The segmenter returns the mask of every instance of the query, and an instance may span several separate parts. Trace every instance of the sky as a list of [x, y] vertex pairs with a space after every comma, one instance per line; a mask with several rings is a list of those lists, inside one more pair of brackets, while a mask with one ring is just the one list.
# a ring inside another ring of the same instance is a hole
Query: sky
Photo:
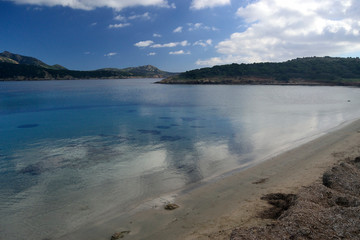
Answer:
[[153, 65], [165, 71], [178, 72], [217, 65], [236, 63], [271, 62], [280, 62], [300, 57], [319, 56], [360, 57], [360, 0], [100, 0], [0, 0], [0, 50], [38, 58], [48, 64], [60, 64], [70, 69], [83, 70], [93, 70], [108, 67], [122, 68], [146, 65]]

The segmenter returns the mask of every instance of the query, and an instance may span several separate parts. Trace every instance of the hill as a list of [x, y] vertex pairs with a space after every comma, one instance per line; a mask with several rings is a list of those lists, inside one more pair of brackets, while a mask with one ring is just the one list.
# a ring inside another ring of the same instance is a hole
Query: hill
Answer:
[[300, 58], [279, 63], [228, 64], [228, 65], [215, 66], [211, 68], [205, 68], [188, 71], [165, 79], [157, 83], [174, 84], [256, 84], [279, 85], [337, 85], [360, 86], [360, 58], [344, 58], [322, 57], [309, 57], [307, 58]]
[[14, 54], [7, 51], [2, 52], [4, 53], [0, 53], [0, 58], [4, 59], [4, 62], [12, 63], [17, 64], [23, 64], [36, 66], [48, 69], [62, 70], [67, 68], [57, 64], [52, 66], [51, 66], [35, 58], [31, 57], [23, 56], [18, 54]]
[[112, 68], [108, 68], [89, 71], [84, 71], [70, 70], [60, 65], [49, 65], [35, 58], [11, 53], [6, 51], [0, 54], [0, 80], [50, 80], [57, 79], [55, 80], [76, 79], [104, 79], [127, 78], [134, 78], [138, 77], [147, 78], [162, 78], [174, 75], [173, 73], [162, 71], [155, 67], [150, 65], [122, 69]]
[[132, 67], [122, 69], [112, 68], [107, 68], [96, 70], [99, 71], [106, 71], [121, 74], [126, 74], [132, 76], [141, 76], [155, 78], [160, 78], [175, 75], [174, 73], [171, 73], [163, 71], [151, 65], [144, 65], [146, 66]]

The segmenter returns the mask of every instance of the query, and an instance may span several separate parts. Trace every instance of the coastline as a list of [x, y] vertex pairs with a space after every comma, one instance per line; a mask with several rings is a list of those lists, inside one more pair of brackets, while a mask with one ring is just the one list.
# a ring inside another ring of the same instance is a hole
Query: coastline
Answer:
[[347, 80], [339, 81], [324, 81], [320, 79], [315, 80], [311, 80], [303, 78], [295, 78], [284, 81], [278, 80], [273, 77], [241, 76], [243, 77], [208, 77], [192, 79], [182, 78], [176, 77], [171, 77], [165, 78], [154, 83], [158, 84], [181, 85], [263, 85], [294, 86], [335, 86], [356, 87], [360, 87], [360, 83], [356, 81], [345, 81]]
[[[116, 213], [110, 213], [90, 226], [68, 235], [60, 239], [110, 239], [114, 232], [130, 231], [123, 239], [229, 239], [232, 230], [238, 227], [250, 227], [267, 221], [256, 217], [260, 212], [268, 207], [267, 203], [260, 199], [263, 195], [278, 192], [289, 194], [298, 192], [301, 188], [319, 180], [324, 171], [344, 157], [356, 157], [360, 155], [360, 149], [358, 144], [360, 140], [360, 119], [352, 122], [342, 125], [319, 137], [273, 157], [262, 163], [239, 172], [235, 172], [199, 186], [191, 187], [181, 192], [178, 196], [174, 193], [150, 202], [146, 202], [147, 206], [139, 211], [140, 206], [137, 211], [116, 217]], [[163, 210], [165, 202], [173, 202], [181, 207], [172, 211]]]

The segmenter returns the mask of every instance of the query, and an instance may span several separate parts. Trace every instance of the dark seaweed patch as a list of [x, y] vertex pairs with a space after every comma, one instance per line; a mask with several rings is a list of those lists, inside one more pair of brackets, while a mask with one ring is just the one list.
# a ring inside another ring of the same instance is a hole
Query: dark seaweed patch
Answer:
[[198, 126], [197, 126], [194, 125], [189, 127], [193, 128], [206, 128], [203, 126]]
[[180, 118], [184, 121], [189, 122], [197, 120], [197, 118], [185, 117]]
[[172, 127], [168, 126], [156, 126], [156, 128], [161, 129], [168, 129]]
[[20, 125], [16, 127], [18, 128], [34, 128], [39, 126], [39, 124], [23, 124], [25, 125]]
[[34, 163], [36, 164], [31, 164], [20, 170], [20, 173], [24, 174], [35, 175], [40, 175], [44, 170], [44, 168], [42, 164], [40, 163]]
[[177, 165], [177, 169], [181, 170], [182, 172], [191, 173], [195, 171], [196, 169], [194, 166], [190, 165], [183, 164], [178, 166]]
[[159, 117], [159, 119], [165, 120], [169, 120], [173, 118], [171, 117]]
[[277, 219], [287, 210], [292, 206], [295, 204], [295, 200], [297, 199], [297, 196], [293, 194], [273, 193], [261, 197], [262, 200], [267, 200], [269, 204], [273, 205], [274, 206], [265, 211], [261, 214], [261, 217], [267, 219]]
[[159, 135], [161, 134], [161, 132], [157, 130], [148, 130], [140, 129], [137, 131], [143, 134], [146, 134]]
[[161, 136], [160, 140], [163, 141], [177, 141], [183, 139], [183, 137], [179, 136]]
[[129, 140], [129, 139], [128, 137], [124, 137], [119, 135], [113, 135], [103, 134], [99, 134], [100, 137], [109, 138], [111, 138], [121, 140]]

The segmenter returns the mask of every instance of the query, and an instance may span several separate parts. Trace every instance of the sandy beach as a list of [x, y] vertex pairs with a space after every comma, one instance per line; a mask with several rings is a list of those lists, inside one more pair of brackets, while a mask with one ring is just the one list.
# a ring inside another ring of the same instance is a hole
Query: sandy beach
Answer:
[[[318, 138], [281, 154], [255, 166], [209, 182], [196, 185], [191, 188], [178, 193], [171, 194], [144, 204], [144, 209], [131, 213], [126, 216], [116, 217], [111, 217], [114, 213], [104, 217], [102, 221], [98, 221], [85, 230], [83, 229], [64, 238], [69, 239], [84, 239], [85, 234], [89, 239], [111, 239], [112, 234], [116, 232], [123, 232], [123, 239], [229, 239], [232, 231], [238, 227], [247, 227], [258, 226], [269, 221], [258, 217], [260, 212], [270, 207], [267, 203], [259, 198], [267, 194], [280, 192], [287, 194], [295, 194], [304, 187], [321, 180], [322, 174], [334, 164], [345, 158], [354, 158], [360, 155], [360, 119], [349, 124], [345, 124]], [[164, 206], [167, 201], [176, 204], [180, 207], [171, 211], [165, 210]], [[103, 232], [108, 232], [106, 238]]]

